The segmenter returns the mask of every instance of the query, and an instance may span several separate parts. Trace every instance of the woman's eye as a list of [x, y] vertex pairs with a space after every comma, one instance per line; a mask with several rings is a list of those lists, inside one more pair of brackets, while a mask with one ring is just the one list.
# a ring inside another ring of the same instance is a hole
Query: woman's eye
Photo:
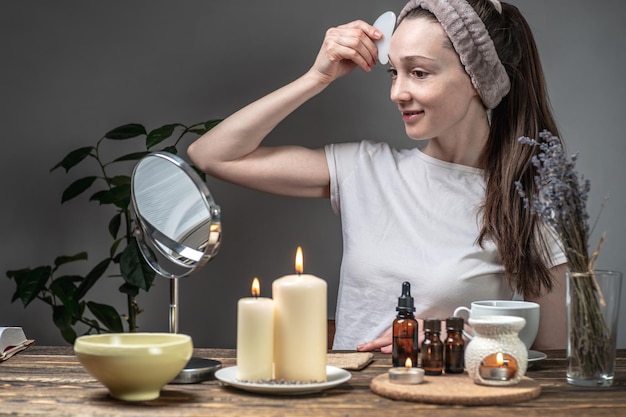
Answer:
[[390, 75], [392, 79], [396, 78], [397, 76], [397, 70], [393, 68], [389, 68], [387, 71]]
[[426, 72], [419, 70], [413, 70], [412, 73], [416, 78], [425, 78], [427, 74]]

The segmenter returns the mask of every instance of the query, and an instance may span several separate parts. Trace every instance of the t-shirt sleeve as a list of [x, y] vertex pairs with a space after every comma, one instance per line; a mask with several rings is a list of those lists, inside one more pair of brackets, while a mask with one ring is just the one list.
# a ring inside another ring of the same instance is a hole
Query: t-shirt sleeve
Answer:
[[341, 185], [348, 177], [354, 173], [357, 161], [357, 157], [360, 147], [360, 143], [342, 143], [340, 144], [329, 144], [324, 148], [330, 175], [330, 199], [333, 210], [338, 215], [341, 211], [341, 202], [340, 193]]

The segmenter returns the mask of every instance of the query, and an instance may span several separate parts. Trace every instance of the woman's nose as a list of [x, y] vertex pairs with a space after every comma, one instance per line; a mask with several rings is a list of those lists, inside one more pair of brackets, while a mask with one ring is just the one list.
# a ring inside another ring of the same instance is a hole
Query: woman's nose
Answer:
[[391, 86], [390, 91], [390, 97], [392, 101], [397, 103], [409, 101], [411, 99], [411, 95], [406, 87], [406, 85], [400, 77], [394, 79]]

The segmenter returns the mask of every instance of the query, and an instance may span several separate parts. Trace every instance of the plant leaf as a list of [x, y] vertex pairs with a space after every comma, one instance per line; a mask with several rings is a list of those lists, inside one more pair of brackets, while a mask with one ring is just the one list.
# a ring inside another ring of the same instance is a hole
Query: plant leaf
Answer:
[[170, 137], [174, 132], [177, 127], [185, 127], [184, 125], [177, 123], [175, 124], [169, 124], [165, 125], [153, 130], [147, 135], [146, 142], [146, 148], [149, 149], [154, 146], [155, 146]]
[[120, 228], [121, 222], [121, 217], [122, 213], [120, 212], [113, 216], [113, 217], [109, 223], [108, 228], [109, 232], [113, 239], [116, 239]]
[[91, 176], [82, 178], [73, 182], [69, 187], [64, 190], [62, 197], [62, 203], [72, 199], [79, 195], [89, 188], [97, 178], [96, 176]]
[[142, 158], [150, 153], [149, 151], [142, 151], [138, 152], [132, 153], [119, 157], [112, 161], [112, 163], [117, 162], [138, 160]]
[[130, 284], [140, 288], [146, 291], [148, 291], [154, 280], [155, 272], [145, 261], [142, 254], [140, 252], [135, 238], [132, 239], [124, 250], [120, 259], [120, 271], [125, 281]]
[[211, 119], [213, 120], [206, 121], [204, 124], [206, 131], [208, 131], [212, 129], [212, 128], [216, 126], [224, 120], [222, 119]]
[[135, 286], [128, 283], [124, 283], [119, 287], [119, 291], [122, 293], [129, 295], [132, 297], [136, 297], [139, 293], [139, 288]]
[[130, 185], [131, 183], [131, 177], [127, 175], [117, 175], [119, 176], [115, 176], [108, 181], [111, 185], [117, 186], [124, 185]]
[[108, 139], [117, 140], [124, 140], [132, 138], [138, 136], [146, 134], [146, 130], [143, 125], [133, 123], [120, 126], [106, 133], [104, 137]]
[[83, 251], [71, 256], [60, 256], [56, 258], [54, 262], [55, 264], [55, 270], [57, 269], [64, 264], [77, 261], [80, 260], [87, 260], [88, 258], [88, 253]]
[[117, 251], [117, 249], [124, 238], [124, 237], [121, 238], [114, 241], [110, 248], [109, 254], [111, 258], [114, 258]]
[[100, 202], [101, 205], [102, 203], [100, 201], [102, 197], [108, 190], [100, 190], [92, 195], [89, 199], [89, 201], [96, 201]]
[[[86, 305], [84, 301], [80, 301], [82, 302], [79, 302], [79, 313], [78, 317], [83, 317], [85, 311]], [[97, 321], [95, 327], [97, 328]], [[73, 321], [73, 325], [75, 322], [76, 321]]]
[[100, 205], [107, 204], [113, 204], [124, 211], [130, 204], [130, 184], [122, 184], [124, 185], [117, 186], [105, 191], [94, 194], [91, 199], [99, 201]]
[[164, 148], [161, 150], [167, 152], [177, 155], [178, 153], [178, 151], [176, 147], [174, 146], [169, 146]]
[[63, 306], [53, 306], [53, 321], [55, 325], [59, 328], [63, 337], [68, 343], [73, 344], [77, 336], [74, 330], [71, 325], [72, 321], [72, 316], [70, 312]]
[[74, 318], [78, 316], [79, 312], [79, 302], [75, 295], [77, 288], [74, 283], [76, 280], [76, 276], [62, 276], [55, 279], [50, 285], [50, 290], [62, 303], [66, 307], [66, 311]]
[[12, 302], [19, 298], [25, 307], [33, 301], [46, 286], [47, 281], [50, 277], [52, 270], [51, 266], [41, 266], [34, 269], [24, 269], [12, 271], [7, 271], [7, 276], [14, 279], [16, 283], [16, 291], [13, 297]]
[[90, 155], [95, 148], [92, 146], [87, 147], [83, 147], [70, 152], [65, 156], [63, 160], [56, 164], [50, 171], [51, 172], [60, 167], [63, 167], [67, 173], [73, 167]]
[[93, 268], [85, 277], [78, 287], [76, 293], [76, 297], [78, 300], [82, 299], [91, 288], [98, 280], [102, 276], [109, 266], [111, 260], [110, 258], [106, 258]]
[[115, 309], [115, 308], [109, 305], [102, 304], [90, 301], [91, 302], [87, 302], [87, 307], [91, 312], [106, 328], [112, 332], [118, 333], [123, 332], [123, 327], [121, 318]]

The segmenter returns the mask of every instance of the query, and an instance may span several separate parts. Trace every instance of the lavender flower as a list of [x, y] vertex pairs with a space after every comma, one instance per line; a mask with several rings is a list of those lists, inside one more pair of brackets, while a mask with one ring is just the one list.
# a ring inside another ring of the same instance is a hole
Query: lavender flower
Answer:
[[589, 257], [588, 243], [590, 232], [586, 207], [590, 186], [589, 181], [579, 177], [575, 167], [577, 155], [567, 156], [559, 139], [544, 129], [540, 134], [540, 140], [524, 137], [519, 139], [520, 143], [538, 148], [539, 152], [531, 159], [536, 171], [534, 182], [537, 190], [530, 195], [519, 180], [514, 186], [526, 206], [556, 233], [567, 257], [570, 271], [568, 281], [568, 359], [579, 363], [584, 374], [589, 377], [603, 373], [611, 358], [610, 347], [610, 333], [603, 319], [600, 306], [604, 301], [593, 271], [603, 238], [595, 252]]
[[523, 200], [525, 207], [530, 207], [531, 213], [536, 214], [559, 236], [570, 265], [570, 269], [577, 271], [588, 271], [589, 263], [587, 244], [589, 236], [588, 216], [586, 207], [590, 185], [588, 180], [580, 179], [575, 167], [577, 155], [568, 156], [565, 151], [559, 139], [544, 129], [540, 134], [540, 141], [526, 137], [519, 138], [520, 143], [538, 147], [540, 152], [532, 158], [532, 163], [536, 169], [536, 175], [534, 179], [537, 191], [536, 195], [528, 196], [520, 182], [515, 183], [517, 192]]

